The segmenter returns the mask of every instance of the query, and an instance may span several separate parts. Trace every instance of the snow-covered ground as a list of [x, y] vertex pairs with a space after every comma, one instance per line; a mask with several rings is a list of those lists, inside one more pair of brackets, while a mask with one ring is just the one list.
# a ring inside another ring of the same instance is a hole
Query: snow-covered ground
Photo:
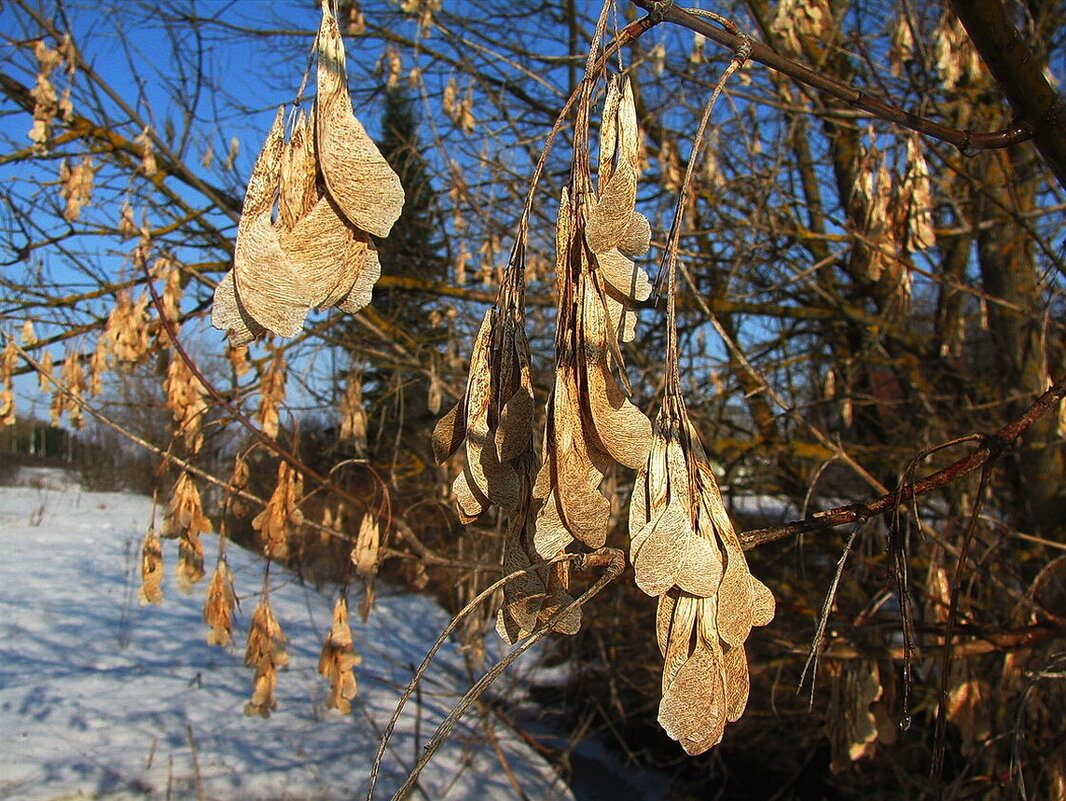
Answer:
[[[42, 801], [90, 798], [123, 799], [281, 800], [362, 798], [379, 734], [412, 670], [447, 622], [447, 615], [429, 599], [410, 595], [381, 595], [366, 625], [353, 613], [352, 626], [363, 662], [356, 670], [360, 690], [349, 717], [324, 708], [328, 685], [317, 673], [318, 654], [334, 601], [279, 571], [272, 571], [271, 603], [289, 641], [290, 664], [279, 674], [278, 709], [268, 720], [243, 716], [253, 676], [242, 663], [244, 633], [260, 587], [262, 563], [232, 545], [228, 553], [243, 607], [235, 626], [236, 645], [226, 649], [206, 646], [201, 616], [205, 581], [193, 596], [182, 596], [173, 584], [174, 543], [164, 543], [167, 576], [162, 607], [138, 606], [139, 546], [150, 515], [150, 501], [135, 495], [81, 492], [58, 473], [31, 475], [25, 487], [0, 487], [0, 799]], [[486, 740], [483, 720], [469, 715], [423, 774], [413, 799], [517, 799], [516, 781], [530, 799], [571, 799], [571, 793], [534, 750], [497, 722], [498, 752]], [[447, 644], [424, 682], [419, 703], [410, 702], [385, 760], [377, 798], [389, 798], [437, 724], [470, 684], [458, 646]], [[205, 536], [208, 575], [212, 569], [216, 540]]]

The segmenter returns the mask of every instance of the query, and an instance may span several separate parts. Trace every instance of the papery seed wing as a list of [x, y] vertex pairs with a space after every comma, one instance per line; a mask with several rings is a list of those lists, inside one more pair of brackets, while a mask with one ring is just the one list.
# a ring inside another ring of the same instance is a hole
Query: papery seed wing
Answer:
[[656, 629], [657, 641], [661, 655], [666, 656], [672, 624], [680, 593], [676, 587], [658, 597], [656, 616]]
[[762, 582], [752, 577], [752, 626], [766, 626], [773, 620], [776, 608], [776, 602], [771, 590]]
[[555, 484], [559, 499], [562, 517], [572, 535], [594, 549], [604, 545], [610, 517], [610, 501], [598, 490], [611, 461], [587, 440], [573, 374], [568, 370], [559, 370], [557, 374], [555, 389], [552, 403], [555, 441], [552, 457], [555, 463]]
[[670, 685], [664, 692], [659, 708], [658, 720], [669, 736], [678, 741], [689, 754], [701, 753], [720, 742], [726, 721], [723, 685], [720, 666], [713, 651], [698, 647], [678, 671]]
[[277, 232], [271, 224], [268, 213], [245, 224], [243, 220], [239, 227], [234, 254], [233, 280], [238, 304], [263, 328], [285, 337], [292, 337], [300, 332], [310, 305], [309, 294], [300, 274], [299, 268], [287, 257], [279, 242]]
[[500, 416], [495, 435], [495, 445], [499, 462], [510, 462], [530, 449], [532, 440], [532, 430], [535, 407], [532, 387], [528, 368], [523, 367], [520, 386], [505, 404]]
[[241, 309], [261, 326], [282, 336], [293, 336], [300, 331], [308, 309], [307, 294], [296, 267], [283, 252], [271, 219], [284, 147], [283, 134], [283, 108], [280, 107], [250, 176], [236, 239], [234, 254], [233, 279], [236, 298]]
[[224, 276], [215, 289], [212, 311], [212, 326], [228, 333], [230, 343], [235, 347], [244, 345], [264, 333], [266, 329], [259, 325], [241, 306], [236, 295], [232, 271]]
[[730, 531], [722, 540], [726, 557], [726, 564], [718, 594], [718, 611], [717, 622], [721, 639], [732, 646], [741, 646], [747, 638], [753, 622], [752, 605], [753, 598], [752, 579], [743, 554], [735, 534]]
[[318, 37], [317, 98], [315, 104], [316, 153], [328, 192], [337, 202], [345, 217], [355, 226], [377, 236], [388, 236], [403, 207], [404, 192], [399, 179], [354, 115], [347, 87], [344, 48], [336, 20], [330, 11], [328, 3], [323, 3], [323, 15]]
[[631, 221], [631, 216], [636, 199], [637, 177], [636, 171], [626, 162], [622, 162], [616, 168], [609, 181], [592, 207], [587, 220], [585, 232], [585, 240], [593, 253], [600, 254], [617, 247], [622, 241]]
[[621, 296], [616, 294], [610, 286], [607, 286], [604, 296], [605, 310], [611, 325], [611, 329], [619, 342], [629, 342], [634, 341], [637, 317], [636, 311], [625, 304]]
[[697, 621], [698, 599], [686, 594], [680, 594], [677, 598], [670, 621], [667, 643], [664, 655], [664, 663], [662, 681], [663, 694], [673, 682], [678, 672], [692, 653], [692, 635]]
[[733, 646], [724, 653], [723, 670], [725, 677], [725, 687], [727, 714], [728, 722], [734, 722], [740, 718], [745, 710], [749, 695], [750, 681], [747, 659], [743, 646]]
[[[533, 543], [536, 553], [543, 559], [550, 559], [568, 547], [574, 541], [574, 537], [564, 523], [561, 514], [558, 495], [553, 487], [536, 514]], [[547, 462], [541, 469], [548, 470]]]
[[722, 558], [716, 547], [701, 536], [694, 533], [685, 544], [685, 552], [675, 578], [677, 586], [693, 595], [708, 596], [717, 592], [723, 575]]
[[297, 223], [313, 209], [319, 198], [316, 185], [317, 171], [313, 148], [313, 132], [310, 128], [306, 117], [301, 109], [283, 156], [279, 196], [277, 224], [284, 230], [290, 231], [296, 227]]
[[639, 469], [645, 464], [652, 437], [650, 421], [622, 392], [608, 366], [607, 329], [604, 308], [599, 295], [587, 284], [584, 296], [582, 323], [585, 344], [584, 361], [591, 426], [600, 447], [617, 462], [632, 469]]
[[373, 287], [381, 276], [381, 267], [376, 246], [373, 241], [368, 239], [365, 243], [365, 256], [360, 256], [359, 249], [361, 240], [357, 240], [353, 245], [353, 251], [349, 253], [349, 258], [363, 258], [362, 265], [358, 272], [356, 279], [345, 297], [337, 302], [336, 306], [343, 311], [353, 314], [371, 303]]
[[646, 254], [650, 247], [651, 233], [650, 224], [646, 216], [634, 210], [631, 215], [629, 224], [624, 233], [618, 247], [619, 251], [623, 254], [630, 257], [637, 257]]
[[282, 248], [299, 270], [308, 292], [310, 304], [317, 307], [332, 306], [345, 298], [361, 275], [368, 258], [369, 235], [352, 228], [341, 218], [335, 205], [329, 197], [321, 197], [311, 211], [289, 231], [282, 231], [279, 237]]
[[461, 523], [465, 525], [475, 521], [487, 508], [489, 501], [473, 482], [468, 467], [457, 475], [452, 486], [456, 499], [458, 516]]
[[601, 274], [606, 281], [623, 299], [633, 302], [643, 302], [650, 297], [652, 289], [647, 273], [617, 249], [612, 249], [598, 255], [597, 261]]
[[620, 82], [616, 77], [607, 81], [605, 102], [601, 118], [598, 172], [597, 178], [598, 187], [601, 191], [608, 182], [613, 174], [618, 135], [618, 110], [622, 95]]
[[686, 546], [689, 539], [695, 536], [683, 504], [671, 502], [659, 516], [647, 525], [650, 530], [647, 534], [641, 533], [639, 547], [633, 557], [636, 585], [650, 596], [660, 595], [677, 584], [676, 580], [686, 554]]
[[519, 490], [518, 474], [510, 464], [500, 462], [497, 456], [493, 433], [489, 425], [489, 413], [492, 389], [491, 340], [493, 321], [493, 309], [488, 309], [484, 317], [472, 350], [466, 400], [466, 433], [468, 468], [475, 484], [490, 501], [506, 509], [514, 508], [518, 502]]
[[433, 452], [435, 461], [439, 464], [447, 460], [451, 455], [457, 451], [466, 435], [465, 395], [436, 423], [432, 437]]

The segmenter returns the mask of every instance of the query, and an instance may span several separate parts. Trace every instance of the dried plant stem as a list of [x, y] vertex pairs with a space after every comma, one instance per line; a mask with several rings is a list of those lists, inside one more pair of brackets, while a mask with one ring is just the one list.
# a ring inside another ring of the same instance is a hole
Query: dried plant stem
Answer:
[[828, 622], [847, 558], [853, 550], [853, 546], [862, 525], [855, 527], [851, 533], [837, 564], [836, 570], [822, 606], [818, 624], [800, 679], [798, 690], [801, 690], [809, 675], [810, 679], [810, 691], [809, 706], [813, 708], [818, 663], [824, 641], [824, 637]]
[[367, 801], [372, 801], [382, 760], [403, 709], [420, 682], [429, 665], [439, 650], [464, 619], [485, 600], [490, 597], [501, 587], [511, 580], [557, 563], [583, 559], [591, 555], [562, 553], [552, 558], [509, 573], [484, 589], [456, 614], [441, 633], [415, 672], [402, 694], [381, 738], [371, 770]]
[[198, 746], [194, 736], [191, 724], [186, 724], [187, 739], [190, 747], [195, 780], [196, 784], [198, 801], [206, 801], [202, 775], [200, 767]]
[[[467, 710], [498, 677], [518, 658], [547, 634], [553, 631], [553, 624], [574, 610], [579, 608], [597, 594], [624, 570], [625, 558], [622, 551], [611, 548], [602, 548], [591, 553], [578, 555], [564, 554], [559, 557], [577, 557], [580, 561], [576, 567], [580, 570], [595, 567], [605, 567], [604, 574], [579, 597], [558, 611], [537, 631], [532, 634], [477, 681], [453, 708], [427, 744], [421, 757], [408, 778], [392, 797], [391, 801], [403, 799], [417, 780], [421, 772], [447, 737], [454, 726]], [[368, 801], [372, 800], [372, 795], [368, 794]], [[543, 566], [537, 565], [531, 569]]]
[[819, 512], [805, 520], [743, 532], [738, 535], [745, 549], [751, 549], [767, 543], [879, 516], [893, 510], [898, 504], [907, 503], [914, 498], [945, 486], [967, 474], [997, 460], [1004, 450], [1022, 436], [1034, 422], [1058, 404], [1066, 395], [1066, 378], [1062, 378], [1037, 398], [1023, 414], [991, 435], [979, 435], [980, 447], [951, 465], [914, 482], [909, 482], [896, 490], [864, 504], [854, 503]]

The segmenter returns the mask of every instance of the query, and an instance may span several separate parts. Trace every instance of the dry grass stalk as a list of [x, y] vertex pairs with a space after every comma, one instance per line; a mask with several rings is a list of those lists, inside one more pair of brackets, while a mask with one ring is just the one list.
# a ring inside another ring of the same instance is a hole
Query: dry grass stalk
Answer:
[[256, 669], [252, 697], [245, 707], [244, 714], [250, 716], [256, 715], [266, 718], [278, 707], [274, 695], [277, 679], [277, 669], [288, 663], [288, 656], [285, 650], [285, 639], [279, 624], [270, 606], [268, 597], [264, 594], [253, 614], [250, 622], [245, 657], [245, 664]]
[[288, 554], [288, 539], [296, 533], [294, 529], [302, 524], [304, 519], [298, 505], [302, 495], [303, 480], [301, 475], [285, 462], [280, 462], [278, 469], [277, 484], [265, 508], [252, 520], [252, 528], [260, 532], [263, 542], [264, 553], [270, 559], [285, 559]]
[[138, 598], [140, 605], [160, 605], [163, 600], [162, 586], [163, 572], [163, 558], [161, 541], [153, 525], [148, 531], [143, 541], [141, 551], [141, 586], [138, 593]]
[[[381, 269], [371, 235], [387, 237], [403, 206], [404, 194], [398, 178], [354, 115], [346, 83], [343, 40], [328, 2], [322, 4], [323, 15], [318, 37], [317, 95], [310, 118], [298, 115], [286, 143], [283, 107], [279, 111], [250, 177], [238, 229], [233, 268], [216, 288], [212, 324], [228, 332], [232, 345], [243, 345], [266, 331], [289, 337], [299, 332], [309, 309], [335, 306], [351, 314], [367, 304]], [[272, 219], [276, 200], [279, 214]]]
[[357, 696], [357, 683], [353, 669], [362, 661], [355, 649], [349, 621], [347, 599], [342, 595], [337, 601], [333, 611], [331, 629], [324, 642], [320, 657], [318, 670], [330, 683], [330, 691], [326, 702], [327, 708], [333, 708], [344, 714], [350, 713], [351, 709], [350, 701]]
[[232, 618], [234, 609], [238, 606], [232, 574], [224, 557], [220, 557], [209, 584], [207, 597], [203, 614], [203, 618], [209, 629], [206, 638], [207, 644], [225, 647], [231, 643], [232, 635]]

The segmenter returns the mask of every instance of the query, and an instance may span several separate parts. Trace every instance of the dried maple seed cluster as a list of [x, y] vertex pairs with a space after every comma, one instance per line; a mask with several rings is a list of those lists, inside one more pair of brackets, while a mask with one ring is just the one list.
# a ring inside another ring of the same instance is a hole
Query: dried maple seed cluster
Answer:
[[[609, 79], [602, 118], [597, 182], [594, 189], [587, 160], [588, 81], [579, 113], [573, 170], [560, 199], [556, 232], [557, 321], [555, 381], [548, 401], [542, 464], [532, 451], [533, 392], [529, 377], [529, 354], [522, 323], [523, 227], [496, 305], [486, 313], [474, 342], [466, 394], [435, 428], [434, 449], [439, 462], [463, 448], [466, 461], [453, 486], [460, 521], [470, 523], [495, 504], [506, 514], [508, 533], [503, 566], [509, 573], [575, 548], [594, 549], [604, 546], [613, 508], [603, 481], [616, 464], [639, 471], [630, 508], [631, 557], [640, 588], [659, 599], [657, 635], [665, 661], [659, 723], [692, 755], [719, 743], [726, 723], [738, 719], [746, 705], [749, 683], [744, 644], [752, 626], [765, 625], [773, 618], [774, 599], [767, 587], [751, 576], [703, 448], [689, 421], [677, 384], [676, 347], [672, 348], [663, 407], [654, 426], [632, 402], [619, 343], [633, 339], [636, 305], [651, 295], [651, 281], [633, 259], [648, 252], [650, 224], [635, 208], [639, 166], [639, 134], [632, 88], [627, 77]], [[539, 628], [571, 600], [567, 565], [518, 577], [506, 585], [497, 630], [511, 643]], [[580, 627], [580, 611], [574, 610], [551, 624], [556, 631], [572, 633]]]
[[346, 83], [344, 48], [336, 20], [325, 2], [317, 42], [317, 93], [310, 116], [297, 115], [287, 142], [284, 133], [284, 108], [280, 108], [250, 176], [237, 234], [233, 267], [216, 288], [212, 317], [214, 327], [227, 331], [232, 345], [243, 345], [267, 331], [283, 336], [296, 336], [310, 308], [336, 307], [353, 313], [367, 304], [381, 269], [371, 235], [386, 237], [403, 208], [404, 193], [397, 176], [354, 115]]
[[720, 742], [726, 723], [738, 720], [746, 705], [750, 685], [744, 644], [752, 627], [767, 625], [774, 617], [775, 601], [769, 589], [751, 575], [700, 439], [689, 419], [680, 395], [669, 381], [646, 463], [637, 474], [630, 504], [630, 555], [639, 588], [658, 599], [657, 638], [664, 660], [659, 723], [690, 754], [702, 753]]

